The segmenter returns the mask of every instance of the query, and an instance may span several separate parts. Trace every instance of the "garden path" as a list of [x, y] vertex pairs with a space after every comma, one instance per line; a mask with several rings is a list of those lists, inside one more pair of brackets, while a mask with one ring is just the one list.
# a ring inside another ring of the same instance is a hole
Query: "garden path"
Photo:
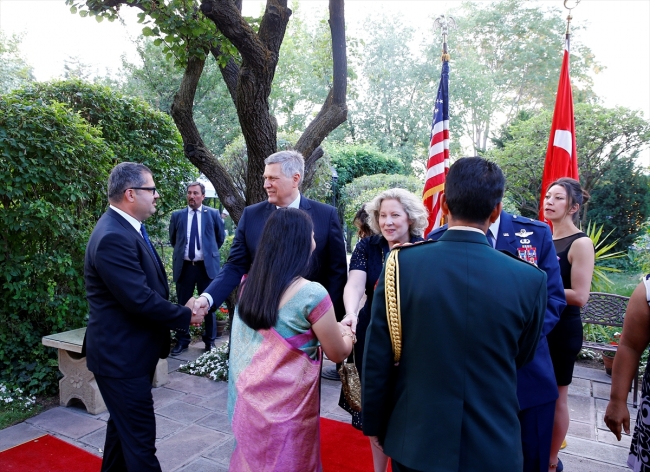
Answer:
[[[203, 343], [196, 343], [179, 357], [169, 358], [170, 382], [162, 387], [153, 389], [154, 407], [156, 412], [158, 457], [164, 472], [218, 472], [227, 470], [233, 442], [233, 438], [226, 412], [227, 384], [178, 372], [178, 366], [197, 357], [203, 352]], [[599, 472], [628, 470], [625, 466], [630, 440], [628, 435], [619, 443], [602, 422], [609, 395], [610, 378], [601, 370], [576, 366], [574, 380], [569, 391], [569, 404], [572, 419], [567, 440], [569, 446], [560, 453], [565, 469], [572, 472]], [[108, 414], [90, 415], [83, 408], [59, 406], [46, 411], [21, 423], [0, 431], [0, 451], [48, 433], [101, 457]], [[323, 417], [349, 422], [349, 415], [338, 407], [339, 383], [323, 379], [321, 409]], [[636, 411], [631, 408], [631, 394], [629, 399], [632, 418], [636, 418]]]

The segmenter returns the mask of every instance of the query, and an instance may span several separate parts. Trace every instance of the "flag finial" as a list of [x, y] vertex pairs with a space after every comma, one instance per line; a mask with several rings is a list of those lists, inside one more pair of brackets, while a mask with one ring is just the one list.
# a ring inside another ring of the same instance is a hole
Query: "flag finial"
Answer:
[[570, 23], [573, 18], [571, 15], [571, 10], [575, 8], [582, 1], [580, 0], [572, 0], [572, 1], [576, 3], [572, 6], [567, 5], [572, 2], [571, 1], [571, 0], [564, 0], [564, 7], [569, 10], [569, 13], [567, 17], [567, 21], [566, 38], [569, 39], [570, 35]]
[[443, 48], [441, 60], [444, 62], [448, 62], [450, 60], [450, 56], [447, 49], [447, 38], [449, 29], [456, 29], [457, 25], [455, 19], [448, 15], [443, 14], [438, 17], [434, 22], [434, 28], [441, 30], [443, 41]]

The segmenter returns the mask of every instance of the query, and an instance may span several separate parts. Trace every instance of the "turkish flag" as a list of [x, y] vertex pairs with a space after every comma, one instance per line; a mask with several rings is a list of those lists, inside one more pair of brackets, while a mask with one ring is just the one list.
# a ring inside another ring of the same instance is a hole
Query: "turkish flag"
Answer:
[[549, 184], [562, 177], [568, 177], [578, 180], [578, 171], [573, 103], [569, 72], [569, 39], [567, 38], [565, 46], [564, 55], [560, 76], [556, 101], [547, 151], [542, 179], [541, 200], [539, 211], [539, 220], [545, 221], [543, 213], [544, 200]]

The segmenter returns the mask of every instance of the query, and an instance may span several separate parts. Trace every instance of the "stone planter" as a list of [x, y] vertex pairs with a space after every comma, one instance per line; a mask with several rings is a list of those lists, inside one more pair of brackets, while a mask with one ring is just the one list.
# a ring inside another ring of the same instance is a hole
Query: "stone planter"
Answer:
[[221, 337], [224, 333], [226, 326], [228, 322], [227, 320], [218, 320], [216, 321], [217, 327], [217, 337]]

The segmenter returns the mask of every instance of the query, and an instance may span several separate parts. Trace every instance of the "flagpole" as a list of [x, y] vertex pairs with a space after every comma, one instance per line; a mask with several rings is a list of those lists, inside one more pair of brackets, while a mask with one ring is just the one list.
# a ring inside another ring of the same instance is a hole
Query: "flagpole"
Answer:
[[569, 10], [569, 13], [567, 17], [566, 39], [567, 49], [570, 50], [570, 24], [573, 17], [571, 16], [571, 12], [573, 8], [577, 7], [577, 5], [582, 1], [580, 0], [574, 0], [576, 4], [570, 7], [566, 4], [569, 3], [569, 0], [564, 0], [564, 7]]
[[570, 81], [570, 57], [569, 53], [571, 10], [579, 4], [581, 0], [573, 0], [573, 6], [568, 6], [569, 0], [564, 0], [564, 5], [569, 11], [565, 40], [565, 44], [556, 101], [555, 105], [542, 177], [539, 211], [539, 221], [545, 221], [543, 209], [546, 191], [549, 185], [559, 178], [567, 177], [579, 180], [579, 172], [577, 160], [577, 151], [572, 91]]
[[449, 167], [449, 119], [448, 106], [449, 102], [448, 93], [449, 64], [450, 56], [447, 47], [447, 37], [450, 28], [456, 28], [456, 22], [451, 16], [441, 15], [434, 21], [434, 27], [441, 29], [443, 43], [441, 76], [434, 107], [428, 154], [427, 169], [423, 191], [423, 202], [429, 214], [427, 227], [424, 235], [444, 224], [441, 203], [441, 197], [444, 192], [444, 188], [446, 177]]

